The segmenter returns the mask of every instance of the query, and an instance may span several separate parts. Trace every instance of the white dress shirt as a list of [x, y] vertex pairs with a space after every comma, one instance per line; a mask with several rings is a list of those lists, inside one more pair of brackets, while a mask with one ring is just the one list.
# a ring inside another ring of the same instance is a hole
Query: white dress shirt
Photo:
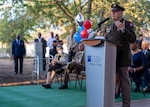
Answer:
[[53, 49], [53, 41], [57, 39], [54, 37], [52, 38], [50, 37], [47, 42], [47, 47], [48, 45], [49, 49]]

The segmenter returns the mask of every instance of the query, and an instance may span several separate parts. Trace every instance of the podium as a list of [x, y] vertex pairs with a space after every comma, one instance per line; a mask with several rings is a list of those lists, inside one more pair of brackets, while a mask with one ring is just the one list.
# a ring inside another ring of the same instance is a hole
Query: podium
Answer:
[[83, 42], [81, 43], [85, 44], [85, 60], [86, 68], [85, 66], [86, 72], [86, 83], [87, 99], [87, 103], [88, 107], [114, 107], [115, 89], [115, 83], [116, 65], [116, 45], [108, 41], [100, 39], [85, 39], [81, 41]]
[[39, 67], [39, 71], [43, 71], [43, 54], [42, 49], [43, 51], [42, 47], [42, 43], [40, 42], [34, 42], [34, 46], [35, 56], [38, 56], [39, 59], [38, 60], [39, 66], [38, 64]]

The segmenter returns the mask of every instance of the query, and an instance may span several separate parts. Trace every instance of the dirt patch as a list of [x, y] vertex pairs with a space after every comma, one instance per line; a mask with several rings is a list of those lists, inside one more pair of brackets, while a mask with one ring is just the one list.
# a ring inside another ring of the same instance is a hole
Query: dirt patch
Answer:
[[[43, 84], [45, 82], [46, 78], [46, 76], [47, 72], [45, 71], [40, 72], [39, 80], [38, 82], [35, 74], [34, 79], [34, 81], [31, 80], [33, 80], [32, 75], [32, 73], [34, 69], [34, 59], [32, 58], [25, 58], [24, 61], [23, 68], [23, 72], [22, 76], [21, 74], [14, 75], [14, 61], [12, 59], [8, 58], [0, 58], [0, 86], [6, 86], [21, 85], [25, 85], [38, 84], [36, 83]], [[54, 82], [58, 82], [58, 81], [60, 82], [61, 81], [61, 77], [59, 74], [57, 79], [56, 77], [53, 81]], [[75, 76], [71, 76], [70, 74], [70, 80], [75, 80]], [[49, 66], [47, 66], [46, 68], [48, 71], [49, 67]], [[64, 76], [62, 79], [63, 79], [62, 81], [64, 80]]]
[[[32, 78], [31, 74], [34, 68], [34, 62], [33, 58], [25, 58], [24, 60], [23, 73], [21, 76], [20, 74], [14, 75], [14, 61], [12, 59], [8, 58], [1, 58], [0, 61], [0, 86], [16, 85], [32, 84], [31, 83]], [[46, 75], [46, 72], [42, 72], [41, 74], [42, 74], [40, 77], [40, 82], [41, 82], [45, 81], [46, 77], [43, 75]], [[34, 81], [35, 83], [38, 81]]]

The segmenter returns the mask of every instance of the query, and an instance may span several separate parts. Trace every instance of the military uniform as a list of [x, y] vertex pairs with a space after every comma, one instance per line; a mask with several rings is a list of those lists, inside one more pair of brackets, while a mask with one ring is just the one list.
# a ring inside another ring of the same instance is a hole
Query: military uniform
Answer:
[[130, 43], [133, 43], [136, 39], [136, 37], [134, 31], [134, 27], [132, 23], [123, 19], [122, 18], [123, 22], [124, 24], [125, 22], [125, 27], [124, 31], [119, 30], [118, 32], [117, 28], [114, 23], [111, 25], [106, 35], [106, 39], [108, 39], [108, 40], [113, 42], [117, 44], [117, 66], [127, 66], [131, 64], [131, 56], [130, 47]]
[[[120, 81], [121, 88], [122, 92], [122, 95], [123, 107], [130, 107], [130, 103], [131, 87], [130, 82], [129, 73], [127, 69], [130, 64], [131, 66], [131, 59], [130, 44], [131, 43], [135, 42], [136, 38], [136, 36], [134, 32], [134, 27], [132, 23], [122, 18], [122, 19], [119, 21], [123, 23], [125, 28], [123, 30], [117, 29], [117, 28], [115, 24], [116, 23], [112, 23], [112, 24], [108, 30], [106, 35], [106, 39], [117, 44], [117, 55], [116, 64], [117, 68], [116, 68]], [[117, 4], [114, 4], [110, 7], [112, 8], [112, 12], [122, 11], [126, 10], [125, 9]]]

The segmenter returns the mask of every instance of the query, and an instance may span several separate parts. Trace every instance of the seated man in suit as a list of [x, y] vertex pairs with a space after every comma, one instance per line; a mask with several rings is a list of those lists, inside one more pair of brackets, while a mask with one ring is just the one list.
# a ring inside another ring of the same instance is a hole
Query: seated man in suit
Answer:
[[59, 89], [68, 89], [68, 82], [69, 76], [68, 78], [70, 72], [71, 73], [75, 73], [80, 74], [80, 70], [81, 71], [85, 69], [85, 65], [84, 50], [84, 44], [80, 43], [78, 47], [79, 51], [77, 52], [76, 53], [72, 61], [67, 64], [66, 69], [65, 75], [64, 86], [63, 84], [60, 88], [59, 86]]
[[63, 48], [61, 45], [56, 47], [58, 53], [53, 57], [55, 58], [51, 61], [50, 65], [48, 73], [47, 71], [47, 76], [46, 83], [42, 85], [43, 87], [47, 88], [51, 88], [51, 84], [53, 79], [54, 78], [56, 73], [60, 73], [60, 70], [57, 69], [60, 69], [66, 65], [68, 61], [68, 55], [63, 52]]

